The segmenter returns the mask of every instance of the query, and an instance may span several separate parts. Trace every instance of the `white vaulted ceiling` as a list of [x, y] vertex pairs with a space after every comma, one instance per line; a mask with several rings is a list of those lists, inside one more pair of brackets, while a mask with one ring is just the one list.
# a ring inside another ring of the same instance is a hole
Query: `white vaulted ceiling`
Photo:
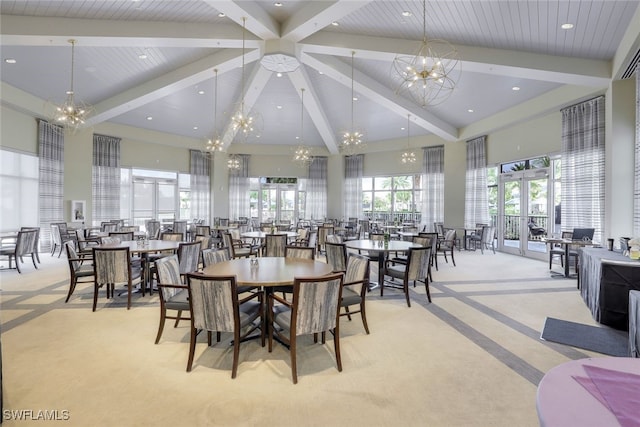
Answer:
[[[337, 154], [340, 133], [351, 127], [351, 52], [355, 52], [355, 121], [369, 142], [405, 138], [407, 114], [412, 114], [411, 136], [433, 134], [450, 141], [473, 135], [475, 126], [512, 110], [514, 120], [571, 104], [580, 98], [606, 89], [611, 79], [621, 78], [640, 45], [640, 1], [540, 0], [467, 1], [437, 0], [427, 2], [427, 37], [445, 39], [457, 48], [462, 59], [461, 77], [451, 97], [439, 106], [422, 108], [397, 92], [391, 73], [393, 58], [398, 54], [411, 54], [419, 47], [423, 30], [421, 1], [346, 0], [332, 1], [282, 1], [278, 8], [273, 1], [153, 0], [57, 0], [53, 1], [1, 0], [0, 9], [2, 102], [43, 117], [45, 112], [37, 105], [62, 101], [69, 86], [71, 49], [67, 39], [76, 38], [75, 97], [96, 107], [88, 125], [110, 122], [200, 139], [208, 138], [215, 129], [226, 136], [227, 145], [233, 143], [233, 133], [227, 126], [234, 107], [242, 98], [242, 18], [246, 16], [245, 101], [260, 113], [263, 123], [259, 138], [250, 139], [247, 144], [299, 144], [301, 112], [300, 89], [305, 88], [304, 142]], [[286, 55], [295, 69], [278, 77], [259, 62], [265, 55], [273, 65], [284, 58], [270, 55]], [[214, 69], [218, 69], [218, 115], [214, 124]], [[13, 88], [43, 101], [26, 103]], [[575, 24], [571, 30], [560, 29], [565, 22]], [[8, 58], [16, 59], [15, 65], [4, 62]], [[537, 100], [545, 96], [544, 107]]]

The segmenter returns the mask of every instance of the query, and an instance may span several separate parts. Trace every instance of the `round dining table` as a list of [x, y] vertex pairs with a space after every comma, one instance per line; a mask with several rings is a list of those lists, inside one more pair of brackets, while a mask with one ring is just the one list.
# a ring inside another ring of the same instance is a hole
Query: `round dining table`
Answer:
[[[384, 281], [384, 266], [386, 257], [389, 252], [406, 252], [411, 248], [422, 247], [422, 245], [402, 240], [389, 240], [386, 244], [381, 240], [348, 240], [344, 242], [347, 248], [363, 251], [374, 252], [378, 254], [378, 281]], [[377, 284], [370, 282], [370, 289]]]
[[297, 237], [299, 233], [292, 231], [277, 231], [274, 233], [270, 233], [262, 231], [249, 231], [239, 234], [243, 238], [260, 239], [264, 239], [267, 234], [273, 234], [280, 235], [285, 234], [288, 239]]
[[295, 277], [318, 277], [332, 273], [331, 265], [319, 261], [295, 258], [275, 257], [264, 257], [260, 258], [238, 258], [214, 264], [203, 269], [204, 275], [229, 276], [236, 276], [237, 285], [259, 286], [270, 287], [292, 285]]

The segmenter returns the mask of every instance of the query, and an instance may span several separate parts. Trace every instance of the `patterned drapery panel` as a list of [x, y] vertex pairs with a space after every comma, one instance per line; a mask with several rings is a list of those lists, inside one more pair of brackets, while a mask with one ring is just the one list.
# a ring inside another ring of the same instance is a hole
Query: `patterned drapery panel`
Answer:
[[249, 182], [249, 167], [250, 155], [241, 154], [236, 156], [240, 162], [240, 169], [229, 169], [229, 217], [234, 220], [236, 220], [240, 217], [250, 217]]
[[362, 188], [363, 166], [364, 154], [357, 154], [359, 155], [345, 156], [345, 179], [344, 218], [348, 218], [353, 217], [358, 218], [362, 218]]
[[307, 183], [306, 208], [307, 215], [312, 219], [325, 219], [327, 216], [327, 185], [328, 157], [314, 157], [313, 161], [309, 167], [309, 179]]
[[437, 232], [434, 228], [434, 222], [444, 222], [444, 146], [423, 147], [423, 174], [422, 183], [423, 187], [422, 206], [422, 223], [433, 232]]
[[51, 248], [51, 231], [50, 223], [55, 222], [65, 222], [63, 201], [64, 189], [64, 129], [60, 126], [38, 119], [39, 166], [39, 197], [40, 245], [42, 250], [47, 250]]
[[636, 127], [635, 146], [635, 157], [634, 180], [634, 206], [633, 229], [633, 236], [640, 236], [640, 67], [636, 66]]
[[482, 136], [471, 140], [467, 141], [467, 164], [466, 177], [465, 200], [465, 215], [464, 226], [467, 228], [473, 228], [478, 223], [490, 223], [490, 218], [488, 208], [488, 198], [487, 175], [486, 164], [487, 166], [486, 151], [486, 136]]
[[595, 228], [594, 241], [602, 243], [602, 238], [604, 219], [604, 183], [605, 161], [605, 100], [603, 96], [566, 108], [562, 110], [561, 188], [562, 218], [562, 229], [570, 231], [574, 228]]
[[93, 157], [92, 180], [93, 200], [92, 219], [94, 224], [99, 224], [103, 221], [107, 221], [120, 218], [120, 138], [105, 135], [93, 134]]
[[198, 150], [190, 150], [190, 177], [191, 209], [192, 217], [205, 220], [204, 224], [209, 224], [210, 210], [210, 175], [211, 163], [210, 158]]

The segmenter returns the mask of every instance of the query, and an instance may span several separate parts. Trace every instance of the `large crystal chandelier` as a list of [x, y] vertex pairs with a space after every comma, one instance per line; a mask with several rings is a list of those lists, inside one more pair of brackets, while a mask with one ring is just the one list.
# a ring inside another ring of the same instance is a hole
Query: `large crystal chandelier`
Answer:
[[84, 124], [92, 108], [91, 106], [75, 99], [74, 88], [75, 45], [77, 40], [71, 39], [67, 41], [71, 44], [71, 68], [70, 89], [66, 92], [67, 96], [63, 104], [56, 105], [53, 120], [60, 125], [70, 130], [75, 131]]
[[404, 164], [411, 164], [415, 163], [417, 159], [414, 151], [410, 149], [410, 143], [409, 145], [410, 135], [410, 114], [407, 114], [407, 148], [401, 155], [401, 162]]
[[301, 87], [301, 111], [300, 134], [300, 143], [295, 149], [293, 159], [296, 164], [301, 167], [307, 167], [313, 160], [311, 149], [304, 144], [304, 93], [305, 89]]
[[209, 155], [212, 155], [223, 150], [224, 146], [221, 138], [217, 131], [217, 104], [218, 82], [218, 69], [214, 69], [215, 76], [214, 83], [214, 130], [211, 138], [206, 141], [204, 148], [204, 152]]
[[354, 58], [355, 52], [352, 50], [351, 65], [351, 127], [349, 131], [343, 133], [342, 137], [342, 141], [340, 149], [343, 154], [348, 155], [353, 155], [359, 148], [363, 147], [364, 143], [363, 139], [364, 135], [360, 131], [356, 130], [354, 122], [354, 104], [355, 100], [354, 83]]
[[251, 114], [245, 110], [244, 87], [245, 89], [245, 39], [246, 17], [243, 17], [242, 54], [242, 69], [241, 92], [241, 101], [236, 112], [232, 117], [231, 121], [232, 128], [236, 137], [242, 141], [246, 141], [254, 132], [258, 132], [258, 115], [254, 110]]
[[408, 93], [421, 107], [437, 105], [449, 97], [455, 86], [460, 73], [460, 63], [457, 50], [449, 43], [443, 40], [435, 39], [427, 39], [426, 32], [426, 0], [423, 0], [423, 39], [419, 50], [412, 56], [403, 56], [399, 55], [394, 59], [392, 77], [400, 82], [395, 93]]

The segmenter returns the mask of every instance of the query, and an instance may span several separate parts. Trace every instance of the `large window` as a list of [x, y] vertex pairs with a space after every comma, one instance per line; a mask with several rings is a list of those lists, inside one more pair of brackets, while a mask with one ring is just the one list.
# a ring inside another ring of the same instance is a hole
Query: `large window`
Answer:
[[37, 156], [25, 154], [4, 150], [0, 150], [0, 196], [1, 204], [0, 231], [16, 231], [22, 226], [38, 226], [38, 198], [39, 160]]
[[421, 175], [401, 175], [399, 176], [367, 177], [362, 179], [363, 202], [363, 215], [371, 219], [375, 219], [389, 221], [413, 221], [420, 222], [420, 211], [422, 192]]

